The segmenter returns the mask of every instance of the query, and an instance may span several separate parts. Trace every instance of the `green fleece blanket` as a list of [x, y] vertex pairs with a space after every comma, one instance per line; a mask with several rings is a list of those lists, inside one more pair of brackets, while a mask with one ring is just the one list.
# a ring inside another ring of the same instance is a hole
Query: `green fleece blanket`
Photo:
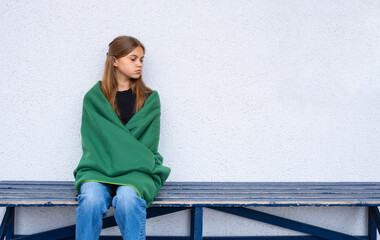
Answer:
[[107, 100], [100, 87], [101, 81], [98, 81], [85, 95], [83, 101], [81, 132], [81, 137], [83, 154], [77, 167], [73, 172], [75, 179], [75, 188], [80, 194], [80, 186], [85, 182], [90, 181], [94, 181], [119, 185], [126, 185], [134, 187], [140, 197], [146, 201], [148, 208], [151, 203], [170, 174], [171, 169], [162, 165], [163, 161], [163, 157], [158, 153], [158, 147], [160, 132], [160, 125], [161, 107], [158, 93], [155, 91], [149, 96], [140, 110], [124, 125], [118, 117], [111, 105]]

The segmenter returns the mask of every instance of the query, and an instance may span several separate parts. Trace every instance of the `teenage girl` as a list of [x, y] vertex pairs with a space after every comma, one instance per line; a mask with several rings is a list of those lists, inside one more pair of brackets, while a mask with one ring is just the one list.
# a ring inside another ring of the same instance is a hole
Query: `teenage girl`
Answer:
[[[89, 181], [81, 184], [81, 194], [78, 195], [78, 206], [76, 209], [77, 218], [76, 227], [76, 239], [83, 240], [87, 240], [99, 239], [103, 223], [102, 218], [107, 216], [107, 211], [112, 203], [115, 209], [115, 219], [121, 232], [123, 239], [145, 239], [146, 207], [146, 201], [138, 196], [137, 192], [133, 187], [124, 185], [116, 185], [93, 181]], [[109, 45], [102, 82], [102, 91], [124, 125], [128, 122], [137, 111], [141, 109], [145, 101], [153, 91], [145, 85], [142, 78], [143, 64], [145, 49], [142, 43], [135, 38], [128, 36], [119, 36], [112, 41]]]

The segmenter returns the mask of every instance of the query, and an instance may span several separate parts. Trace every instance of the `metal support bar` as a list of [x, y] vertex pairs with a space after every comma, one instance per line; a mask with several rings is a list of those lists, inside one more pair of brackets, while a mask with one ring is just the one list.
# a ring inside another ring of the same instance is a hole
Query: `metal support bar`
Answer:
[[277, 226], [308, 234], [310, 235], [327, 239], [340, 240], [349, 240], [362, 239], [356, 237], [323, 228], [284, 218], [250, 209], [242, 207], [229, 208], [221, 207], [209, 207], [209, 208], [220, 211], [243, 217]]
[[2, 222], [0, 226], [0, 238], [1, 240], [4, 239], [5, 236], [7, 240], [13, 238], [14, 234], [14, 217], [15, 207], [6, 207], [6, 211], [3, 218]]
[[180, 211], [189, 209], [189, 207], [152, 207], [147, 209], [147, 214], [146, 218], [148, 219], [151, 218], [168, 214]]
[[[232, 208], [224, 207], [209, 207], [209, 208], [220, 211], [243, 217], [274, 225], [301, 232], [313, 235], [314, 236], [297, 236], [301, 238], [313, 239], [314, 237], [328, 239], [363, 239], [376, 240], [376, 227], [379, 231], [380, 215], [378, 207], [369, 207], [369, 225], [368, 230], [369, 237], [356, 237], [326, 229], [303, 223], [288, 219], [265, 213], [242, 207], [236, 207]], [[75, 225], [69, 226], [44, 232], [26, 236], [22, 236], [14, 239], [22, 240], [29, 239], [72, 239], [75, 235]], [[189, 239], [195, 240], [210, 239], [220, 239], [216, 237], [203, 237], [203, 207], [191, 207], [191, 235]], [[7, 207], [0, 229], [1, 240], [6, 236], [6, 239], [10, 239], [14, 238], [14, 215], [15, 207]], [[160, 207], [158, 208], [151, 208], [147, 209], [147, 218], [154, 217], [188, 209], [188, 207]], [[116, 226], [116, 222], [114, 216], [103, 218], [103, 228], [106, 228]], [[245, 239], [255, 238], [253, 237], [242, 237]]]
[[377, 240], [377, 235], [375, 222], [373, 217], [372, 216], [370, 207], [366, 208], [368, 209], [368, 225], [367, 223], [368, 229], [368, 240]]
[[[28, 240], [37, 239], [41, 240], [45, 239], [49, 240], [54, 239], [62, 239], [69, 238], [75, 236], [75, 231], [76, 225], [72, 225], [70, 226], [64, 227], [51, 230], [43, 232], [17, 238], [17, 240]], [[147, 218], [150, 218], [167, 214], [188, 209], [187, 207], [170, 208], [168, 207], [163, 207], [159, 208], [147, 208]], [[114, 216], [111, 216], [103, 218], [103, 225], [102, 229], [112, 227], [117, 225]], [[10, 211], [7, 216], [11, 213]], [[5, 229], [7, 229], [6, 227], [5, 225]], [[9, 227], [8, 225], [8, 229], [10, 229]], [[14, 207], [11, 208], [14, 209]], [[59, 238], [56, 237], [59, 236]], [[5, 220], [5, 215], [4, 218]]]
[[75, 236], [75, 225], [71, 225], [71, 226], [64, 227], [47, 231], [42, 232], [34, 234], [16, 238], [14, 239], [21, 240], [37, 240], [35, 239], [41, 240], [45, 240], [59, 239], [68, 238], [74, 236]]
[[8, 225], [6, 232], [6, 239], [9, 240], [7, 239], [12, 239], [14, 236], [15, 214], [15, 207], [9, 207], [10, 213], [10, 217]]
[[191, 210], [191, 222], [190, 239], [193, 240], [201, 240], [204, 238], [202, 237], [203, 231], [202, 227], [203, 225], [203, 208], [201, 207], [193, 207]]
[[6, 233], [5, 229], [6, 231], [8, 224], [9, 220], [9, 216], [10, 214], [7, 206], [2, 222], [0, 226], [0, 239], [4, 239]]
[[[380, 215], [378, 207], [369, 207], [369, 214], [373, 220], [380, 235]], [[375, 235], [376, 237], [376, 234]]]

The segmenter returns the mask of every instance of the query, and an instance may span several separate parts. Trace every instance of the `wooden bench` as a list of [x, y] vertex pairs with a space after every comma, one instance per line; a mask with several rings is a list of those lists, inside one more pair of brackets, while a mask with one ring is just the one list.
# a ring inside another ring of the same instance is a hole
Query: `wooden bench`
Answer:
[[[372, 240], [376, 239], [376, 233], [380, 228], [380, 216], [378, 206], [380, 206], [380, 182], [166, 182], [152, 204], [147, 210], [147, 219], [191, 208], [191, 235], [187, 237], [147, 236], [147, 239], [247, 239], [347, 239], [367, 239]], [[0, 207], [6, 207], [6, 211], [0, 227], [1, 240], [5, 237], [9, 239], [75, 239], [75, 225], [68, 226], [27, 236], [14, 235], [15, 208], [33, 206], [43, 207], [62, 206], [77, 206], [76, 192], [73, 181], [0, 181]], [[335, 231], [246, 208], [248, 206], [286, 207], [291, 206], [359, 206], [368, 208], [368, 234], [364, 236], [352, 236]], [[202, 237], [203, 213], [204, 207], [289, 229], [306, 234], [298, 236], [268, 237], [206, 237]], [[113, 216], [103, 217], [103, 228], [117, 226]], [[122, 239], [122, 237], [101, 236], [101, 239]]]

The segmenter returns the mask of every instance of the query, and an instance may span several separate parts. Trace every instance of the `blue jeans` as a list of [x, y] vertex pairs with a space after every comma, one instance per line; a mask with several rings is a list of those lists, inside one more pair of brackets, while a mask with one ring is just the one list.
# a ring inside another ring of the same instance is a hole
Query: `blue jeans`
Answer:
[[139, 197], [135, 189], [131, 186], [107, 184], [93, 181], [82, 183], [81, 188], [81, 194], [78, 195], [78, 206], [76, 209], [77, 220], [76, 221], [76, 239], [83, 240], [90, 240], [99, 239], [103, 224], [103, 217], [107, 216], [107, 211], [112, 203], [115, 209], [115, 213], [114, 216], [122, 235], [123, 239], [134, 240], [141, 239], [145, 240], [146, 234], [145, 230], [146, 220], [146, 201]]

